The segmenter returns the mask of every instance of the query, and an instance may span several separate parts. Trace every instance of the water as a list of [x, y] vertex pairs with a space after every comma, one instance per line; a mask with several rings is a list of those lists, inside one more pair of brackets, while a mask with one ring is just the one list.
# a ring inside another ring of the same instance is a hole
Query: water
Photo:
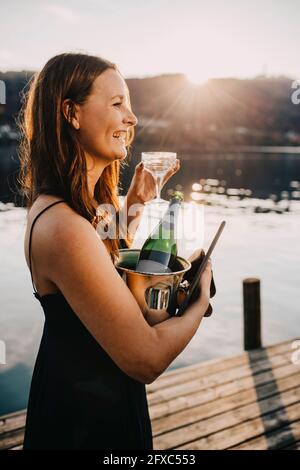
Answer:
[[[214, 312], [212, 317], [203, 319], [198, 331], [187, 347], [172, 364], [169, 369], [241, 352], [243, 339], [242, 322], [242, 278], [255, 276], [261, 278], [262, 324], [263, 345], [294, 338], [300, 335], [299, 289], [300, 281], [300, 251], [299, 244], [300, 222], [300, 201], [291, 201], [290, 212], [254, 213], [252, 205], [258, 203], [255, 199], [242, 202], [232, 198], [219, 204], [205, 207], [204, 213], [205, 231], [200, 233], [187, 243], [179, 242], [179, 255], [186, 257], [201, 244], [207, 247], [220, 222], [224, 219], [227, 223], [213, 256], [213, 269], [217, 292], [212, 301]], [[0, 339], [5, 341], [7, 350], [7, 365], [0, 365], [0, 415], [20, 409], [26, 408], [32, 371], [43, 328], [43, 312], [39, 303], [34, 297], [29, 273], [23, 253], [23, 243], [25, 228], [25, 211], [22, 207], [0, 212], [0, 265], [1, 291]], [[144, 237], [143, 224], [138, 232], [133, 247], [140, 247]], [[200, 220], [203, 215], [203, 206], [197, 205]], [[185, 220], [185, 224], [188, 228], [191, 220]]]
[[[177, 155], [181, 162], [180, 171], [167, 183], [167, 187], [176, 189], [176, 185], [180, 185], [179, 190], [183, 190], [186, 195], [190, 194], [193, 184], [198, 183], [203, 179], [217, 179], [224, 188], [233, 188], [250, 190], [253, 197], [267, 198], [271, 193], [280, 198], [282, 191], [287, 191], [290, 197], [294, 189], [289, 184], [294, 180], [300, 180], [300, 147], [248, 147], [243, 150], [227, 151], [217, 153], [201, 152], [200, 148], [198, 152], [186, 154], [179, 151]], [[15, 144], [0, 144], [0, 201], [7, 202], [16, 199], [15, 188], [18, 163], [17, 152]], [[134, 146], [132, 156], [128, 158], [130, 165], [122, 171], [122, 183], [125, 190], [127, 190], [131, 180], [135, 165], [141, 160], [141, 152], [146, 150], [141, 143]], [[162, 189], [162, 197], [166, 197], [166, 189]]]
[[[173, 176], [168, 184], [168, 188], [176, 189], [176, 185], [180, 185], [186, 196], [190, 194], [193, 183], [198, 183], [203, 179], [216, 179], [226, 188], [233, 188], [250, 190], [253, 197], [266, 198], [273, 194], [280, 198], [281, 192], [286, 191], [291, 195], [293, 189], [290, 185], [291, 181], [300, 179], [300, 152], [299, 147], [258, 147], [248, 147], [243, 150], [227, 151], [217, 153], [198, 151], [191, 153], [178, 152], [177, 156], [181, 161], [181, 167], [179, 172]], [[139, 162], [141, 157], [140, 149], [136, 147], [133, 151], [131, 167], [124, 171], [124, 185], [126, 189], [135, 164]]]

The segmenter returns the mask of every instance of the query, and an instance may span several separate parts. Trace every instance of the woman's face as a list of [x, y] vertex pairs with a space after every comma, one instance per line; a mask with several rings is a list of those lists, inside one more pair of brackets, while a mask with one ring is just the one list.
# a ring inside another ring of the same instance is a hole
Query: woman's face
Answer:
[[107, 164], [117, 159], [122, 159], [126, 158], [127, 152], [125, 145], [127, 132], [129, 128], [137, 124], [137, 119], [131, 110], [129, 99], [129, 93], [125, 81], [119, 72], [112, 69], [108, 69], [97, 77], [93, 84], [91, 93], [84, 104], [79, 107], [78, 118], [79, 127], [78, 131], [81, 144], [84, 150], [91, 156], [107, 160]]

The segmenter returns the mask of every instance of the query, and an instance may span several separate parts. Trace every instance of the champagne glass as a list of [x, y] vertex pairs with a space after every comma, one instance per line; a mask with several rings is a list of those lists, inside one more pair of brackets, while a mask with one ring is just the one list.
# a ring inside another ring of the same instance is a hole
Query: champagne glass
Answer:
[[163, 179], [166, 174], [176, 163], [177, 154], [173, 152], [162, 152], [142, 152], [142, 160], [145, 167], [151, 172], [154, 177], [156, 181], [156, 198], [152, 202], [163, 204], [168, 204], [168, 201], [161, 198], [161, 191], [162, 183]]

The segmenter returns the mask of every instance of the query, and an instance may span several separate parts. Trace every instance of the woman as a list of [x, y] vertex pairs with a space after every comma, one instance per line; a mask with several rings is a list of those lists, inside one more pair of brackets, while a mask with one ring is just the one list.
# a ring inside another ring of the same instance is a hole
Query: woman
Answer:
[[[21, 181], [28, 207], [28, 221], [25, 239], [25, 256], [31, 274], [35, 297], [40, 301], [45, 315], [44, 329], [31, 383], [24, 442], [24, 449], [152, 449], [152, 437], [145, 385], [153, 382], [183, 350], [195, 333], [209, 304], [210, 264], [201, 280], [201, 296], [181, 318], [170, 318], [166, 311], [160, 319], [145, 318], [133, 296], [114, 266], [120, 243], [118, 238], [101, 238], [95, 229], [100, 221], [108, 225], [110, 221], [104, 211], [97, 216], [97, 207], [104, 203], [120, 211], [117, 194], [120, 166], [126, 157], [137, 120], [131, 109], [126, 83], [115, 65], [100, 58], [82, 54], [62, 54], [51, 58], [32, 82], [25, 105], [22, 124], [24, 139], [20, 150], [21, 168]], [[134, 202], [141, 205], [155, 196], [155, 183], [150, 173], [140, 163], [136, 168], [123, 209], [127, 211]], [[137, 228], [142, 209], [137, 216], [128, 218], [128, 223]], [[134, 233], [124, 235], [126, 245], [130, 246]], [[167, 174], [165, 182], [179, 167], [178, 161], [176, 167]]]

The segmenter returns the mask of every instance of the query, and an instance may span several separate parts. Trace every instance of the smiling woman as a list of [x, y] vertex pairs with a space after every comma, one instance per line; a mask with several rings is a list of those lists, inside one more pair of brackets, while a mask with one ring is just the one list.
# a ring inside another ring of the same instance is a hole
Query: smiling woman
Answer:
[[[24, 137], [20, 152], [22, 170], [20, 180], [28, 205], [27, 224], [24, 247], [35, 296], [43, 307], [45, 322], [41, 342], [33, 373], [29, 398], [24, 443], [24, 449], [152, 449], [152, 435], [145, 384], [152, 383], [173, 361], [194, 335], [209, 304], [210, 269], [201, 279], [201, 296], [182, 318], [170, 318], [166, 310], [158, 319], [149, 321], [115, 267], [114, 261], [119, 249], [119, 237], [101, 239], [97, 231], [96, 216], [97, 205], [109, 204], [119, 211], [118, 192], [119, 168], [126, 155], [137, 120], [131, 109], [129, 95], [125, 81], [115, 65], [100, 58], [81, 54], [62, 54], [51, 59], [32, 82], [24, 108], [22, 126]], [[127, 195], [128, 206], [139, 201], [142, 211], [143, 203], [154, 197], [155, 182], [150, 172], [138, 164]], [[166, 174], [167, 179], [177, 170], [178, 165]]]
[[[131, 109], [127, 86], [116, 66], [100, 58], [78, 54], [62, 54], [51, 59], [33, 81], [26, 99], [21, 124], [24, 138], [20, 151], [22, 169], [20, 181], [28, 204], [28, 223], [25, 238], [25, 255], [30, 270], [35, 296], [40, 302], [45, 314], [45, 325], [32, 379], [28, 405], [24, 449], [77, 449], [152, 448], [152, 436], [144, 382], [148, 372], [133, 370], [130, 360], [121, 343], [125, 330], [118, 332], [111, 343], [109, 339], [114, 328], [114, 317], [118, 309], [110, 310], [109, 301], [105, 297], [113, 284], [116, 291], [124, 286], [108, 256], [113, 260], [119, 239], [107, 239], [107, 251], [103, 249], [93, 228], [97, 203], [110, 203], [118, 210], [117, 186], [120, 162], [126, 158], [127, 148], [133, 137], [132, 130], [137, 120]], [[143, 321], [142, 328], [147, 326], [146, 335], [151, 336], [150, 327]], [[101, 301], [94, 298], [99, 291]], [[33, 233], [34, 224], [39, 221]]]

